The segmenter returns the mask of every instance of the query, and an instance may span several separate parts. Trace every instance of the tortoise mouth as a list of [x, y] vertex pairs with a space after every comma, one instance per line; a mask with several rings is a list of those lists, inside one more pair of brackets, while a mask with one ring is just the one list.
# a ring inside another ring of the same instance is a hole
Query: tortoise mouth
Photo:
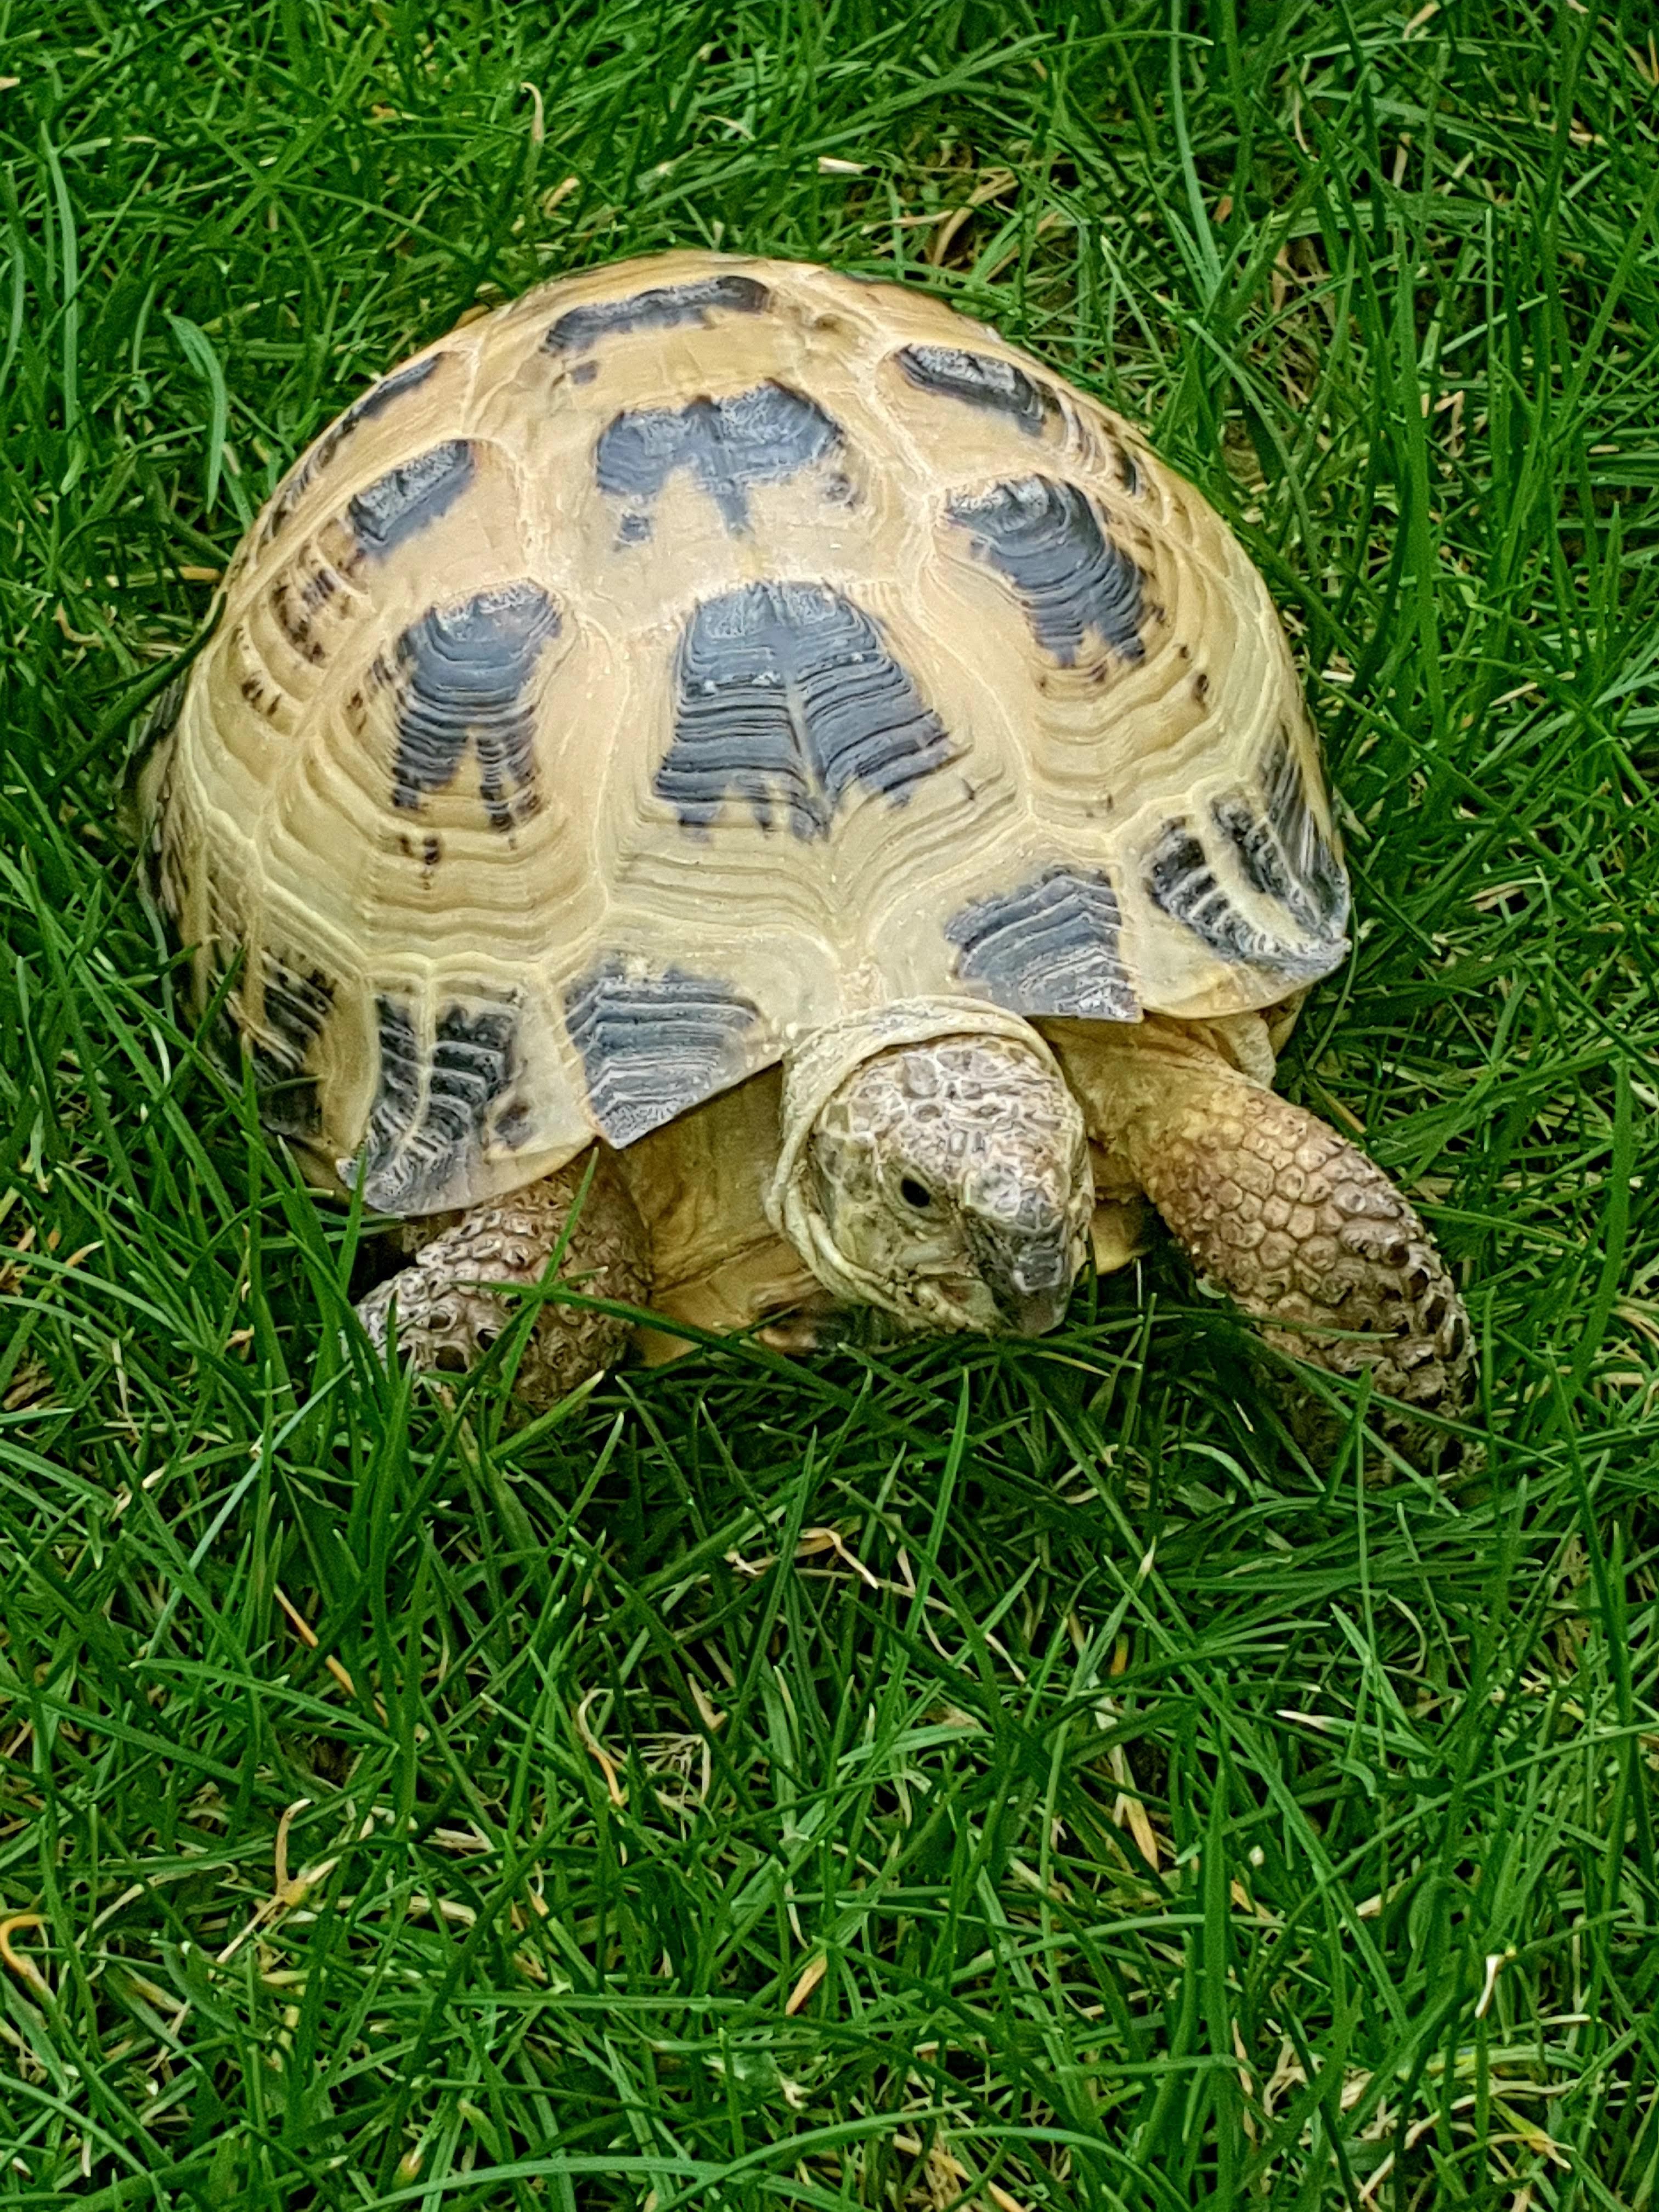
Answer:
[[1065, 1316], [1077, 1267], [1070, 1223], [1061, 1213], [1030, 1229], [970, 1215], [965, 1224], [967, 1240], [981, 1280], [996, 1310], [1000, 1332], [1025, 1337], [1045, 1334], [1057, 1327]]

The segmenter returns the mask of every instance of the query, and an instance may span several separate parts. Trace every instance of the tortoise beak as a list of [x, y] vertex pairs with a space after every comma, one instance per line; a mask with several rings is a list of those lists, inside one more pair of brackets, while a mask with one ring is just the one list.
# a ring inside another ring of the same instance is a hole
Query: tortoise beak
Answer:
[[1071, 1224], [1059, 1212], [1036, 1221], [1012, 1222], [971, 1212], [963, 1215], [966, 1239], [977, 1271], [1008, 1333], [1023, 1337], [1048, 1334], [1065, 1318], [1075, 1270]]

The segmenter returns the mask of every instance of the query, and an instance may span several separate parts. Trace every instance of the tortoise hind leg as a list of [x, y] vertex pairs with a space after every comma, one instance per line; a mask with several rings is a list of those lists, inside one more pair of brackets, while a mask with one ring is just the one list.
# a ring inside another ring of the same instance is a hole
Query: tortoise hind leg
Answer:
[[[562, 1236], [587, 1170], [586, 1155], [555, 1174], [461, 1215], [420, 1248], [412, 1263], [366, 1295], [356, 1310], [372, 1343], [383, 1353], [394, 1306], [399, 1350], [422, 1369], [460, 1372], [471, 1368], [507, 1327], [513, 1310], [491, 1286], [531, 1287], [539, 1283]], [[601, 1151], [562, 1258], [558, 1280], [586, 1294], [637, 1305], [650, 1291], [647, 1236], [625, 1184], [608, 1155]], [[620, 1356], [630, 1331], [627, 1322], [594, 1311], [550, 1303], [543, 1308], [526, 1343], [514, 1381], [515, 1395], [538, 1410], [551, 1405]]]

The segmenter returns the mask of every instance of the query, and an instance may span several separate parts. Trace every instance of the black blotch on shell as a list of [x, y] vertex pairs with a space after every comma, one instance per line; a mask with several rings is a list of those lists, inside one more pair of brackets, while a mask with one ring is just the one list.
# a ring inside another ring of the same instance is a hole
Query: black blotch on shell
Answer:
[[949, 520], [969, 534], [976, 552], [1013, 586], [1036, 641], [1063, 666], [1075, 665], [1091, 633], [1127, 661], [1142, 659], [1143, 578], [1138, 564], [1110, 539], [1087, 495], [1074, 483], [1035, 476], [996, 484], [983, 492], [956, 495], [946, 503]]
[[1239, 909], [1219, 881], [1194, 823], [1184, 817], [1167, 821], [1147, 860], [1144, 886], [1154, 906], [1188, 931], [1224, 962], [1278, 972], [1287, 986], [1328, 972], [1338, 947], [1327, 937], [1311, 945], [1263, 929]]
[[491, 1136], [491, 1109], [517, 1079], [519, 1011], [510, 1000], [490, 1006], [447, 1005], [439, 1016], [428, 1063], [424, 1063], [410, 1004], [383, 995], [377, 1000], [379, 1074], [361, 1168], [366, 1201], [383, 1213], [416, 1215], [442, 1208], [465, 1187], [466, 1170]]
[[453, 783], [469, 744], [477, 753], [480, 794], [491, 827], [505, 831], [536, 805], [533, 710], [526, 694], [540, 653], [561, 629], [559, 613], [539, 585], [525, 579], [449, 605], [432, 608], [399, 636], [395, 650], [398, 700], [392, 804], [401, 811], [417, 811], [425, 793]]
[[568, 1031], [582, 1060], [594, 1122], [608, 1142], [623, 1147], [706, 1101], [750, 1072], [744, 1039], [761, 1017], [755, 1003], [719, 979], [698, 975], [675, 966], [637, 975], [618, 955], [603, 959], [568, 989], [564, 1004]]
[[471, 484], [476, 471], [477, 451], [467, 440], [448, 440], [393, 468], [356, 495], [347, 503], [346, 521], [360, 556], [381, 560], [445, 514]]
[[[307, 544], [269, 586], [266, 597], [274, 618], [290, 647], [312, 665], [320, 665], [326, 658], [325, 635], [319, 630], [316, 617], [343, 587], [342, 578], [326, 559], [319, 557], [315, 544]], [[239, 630], [234, 642], [242, 659], [247, 659], [246, 632]], [[258, 677], [242, 681], [243, 696], [252, 698], [248, 687], [251, 679], [256, 694], [264, 692]], [[281, 701], [274, 696], [269, 709], [261, 707], [261, 711], [273, 714]]]
[[259, 539], [262, 546], [270, 544], [285, 524], [302, 495], [351, 434], [365, 421], [376, 417], [398, 398], [423, 386], [446, 356], [441, 352], [405, 364], [376, 382], [343, 412], [283, 481], [269, 505]]
[[991, 356], [944, 345], [915, 344], [903, 347], [894, 356], [904, 377], [915, 388], [929, 394], [949, 398], [1004, 418], [1028, 436], [1040, 436], [1047, 420], [1059, 413], [1059, 404], [1053, 392], [1036, 382], [1016, 365]]
[[956, 748], [913, 679], [893, 656], [873, 618], [841, 594], [817, 582], [772, 581], [751, 584], [699, 605], [686, 627], [677, 657], [675, 734], [653, 784], [688, 828], [707, 828], [730, 799], [747, 805], [762, 830], [770, 830], [780, 813], [799, 837], [824, 836], [839, 803], [856, 785], [903, 804], [915, 784], [952, 758]]
[[679, 469], [689, 471], [718, 507], [729, 530], [738, 533], [749, 526], [749, 490], [760, 484], [783, 481], [836, 451], [843, 441], [841, 428], [814, 401], [792, 388], [769, 380], [742, 392], [716, 398], [699, 395], [683, 408], [626, 410], [605, 428], [595, 450], [595, 477], [602, 493], [649, 504], [660, 495], [669, 477]]
[[1304, 929], [1330, 941], [1339, 938], [1346, 926], [1349, 902], [1347, 882], [1340, 858], [1310, 805], [1301, 770], [1286, 732], [1279, 732], [1262, 765], [1261, 808], [1248, 792], [1231, 793], [1213, 803], [1211, 813], [1217, 827], [1227, 839], [1252, 890], [1281, 904]]
[[580, 354], [604, 339], [641, 330], [668, 328], [689, 323], [705, 325], [714, 313], [759, 313], [769, 305], [770, 294], [763, 283], [732, 271], [669, 286], [649, 288], [627, 297], [577, 307], [568, 311], [549, 328], [543, 341], [543, 349], [552, 354]]
[[1108, 872], [1056, 866], [1012, 890], [990, 896], [963, 908], [946, 925], [945, 935], [957, 949], [957, 975], [1001, 1005], [1027, 1016], [1050, 1015], [1125, 1021], [1138, 1019], [1139, 1005], [1120, 954], [1121, 909]]
[[317, 1135], [321, 1126], [316, 1079], [306, 1070], [310, 1052], [328, 1018], [335, 996], [335, 983], [319, 968], [302, 972], [268, 951], [263, 958], [263, 1036], [246, 1033], [261, 1122], [274, 1133], [303, 1139]]

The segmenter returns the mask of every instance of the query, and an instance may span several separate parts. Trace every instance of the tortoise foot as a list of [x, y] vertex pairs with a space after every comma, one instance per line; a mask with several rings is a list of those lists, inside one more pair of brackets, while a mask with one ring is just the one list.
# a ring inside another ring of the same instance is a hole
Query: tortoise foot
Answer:
[[[398, 1352], [422, 1370], [459, 1375], [484, 1358], [514, 1317], [514, 1303], [501, 1292], [538, 1285], [565, 1233], [587, 1168], [586, 1157], [554, 1175], [465, 1214], [421, 1248], [412, 1263], [375, 1288], [357, 1305], [358, 1315], [373, 1345], [384, 1354], [394, 1325]], [[560, 1259], [558, 1282], [588, 1296], [638, 1305], [649, 1292], [646, 1234], [625, 1186], [605, 1155], [601, 1154]], [[523, 1348], [513, 1383], [515, 1395], [537, 1410], [550, 1406], [620, 1357], [630, 1329], [627, 1321], [588, 1309], [550, 1303], [543, 1307]]]

